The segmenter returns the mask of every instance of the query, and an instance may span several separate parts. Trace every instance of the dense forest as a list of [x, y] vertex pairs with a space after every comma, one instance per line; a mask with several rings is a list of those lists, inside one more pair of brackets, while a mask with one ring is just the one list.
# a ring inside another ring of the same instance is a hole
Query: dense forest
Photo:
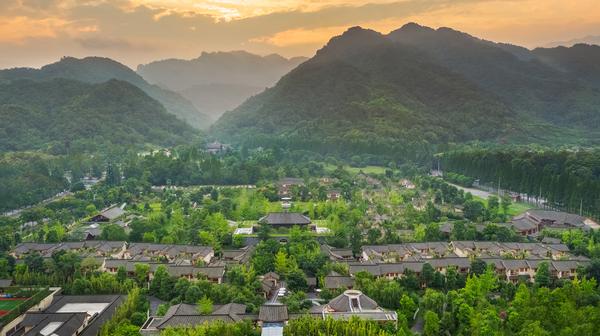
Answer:
[[66, 79], [91, 84], [101, 84], [113, 79], [126, 82], [142, 90], [149, 96], [158, 101], [170, 113], [198, 128], [207, 128], [209, 123], [209, 117], [196, 109], [191, 102], [176, 93], [148, 83], [131, 69], [124, 65], [111, 59], [99, 57], [88, 57], [80, 59], [72, 57], [63, 57], [60, 61], [46, 65], [39, 69], [23, 68], [0, 70], [0, 83], [6, 83], [26, 79], [36, 81], [49, 81], [55, 79]]
[[503, 189], [525, 194], [547, 200], [549, 206], [556, 206], [577, 213], [582, 209], [584, 214], [598, 218], [600, 214], [600, 150], [563, 150], [520, 148], [510, 148], [504, 147], [495, 149], [476, 147], [463, 147], [444, 153], [440, 156], [443, 169], [450, 172], [454, 172], [478, 179], [484, 184], [499, 185]]
[[32, 153], [13, 153], [11, 154], [0, 154], [0, 197], [0, 212], [15, 209], [21, 206], [34, 204], [42, 200], [50, 197], [68, 188], [68, 183], [64, 177], [64, 171], [61, 167], [57, 158], [52, 156]]
[[94, 151], [112, 145], [132, 145], [139, 144], [172, 145], [187, 137], [192, 137], [195, 131], [189, 126], [166, 111], [163, 106], [136, 87], [126, 82], [113, 80], [100, 84], [86, 84], [71, 80], [58, 79], [44, 82], [36, 82], [28, 80], [15, 81], [8, 84], [0, 84], [0, 117], [3, 121], [0, 125], [0, 151], [19, 151], [33, 149], [50, 149], [56, 153], [87, 150]]
[[356, 27], [332, 39], [312, 58], [299, 66], [281, 79], [276, 86], [248, 100], [238, 108], [225, 114], [213, 127], [214, 133], [233, 142], [253, 146], [280, 146], [340, 154], [347, 157], [366, 153], [387, 158], [418, 161], [432, 152], [445, 150], [446, 144], [467, 142], [475, 140], [493, 143], [598, 144], [600, 93], [596, 84], [600, 74], [592, 68], [584, 79], [579, 77], [580, 69], [575, 67], [584, 51], [597, 52], [590, 45], [569, 49], [559, 58], [539, 50], [535, 52], [520, 47], [490, 42], [448, 28], [432, 29], [411, 23], [387, 35]]

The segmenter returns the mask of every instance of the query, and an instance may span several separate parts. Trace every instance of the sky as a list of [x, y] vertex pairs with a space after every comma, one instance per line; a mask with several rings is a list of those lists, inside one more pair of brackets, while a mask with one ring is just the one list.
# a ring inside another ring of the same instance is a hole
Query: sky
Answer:
[[594, 0], [291, 0], [8, 0], [0, 0], [0, 68], [27, 66], [38, 67], [58, 60], [63, 56], [103, 56], [112, 58], [134, 68], [139, 64], [167, 58], [196, 58], [204, 51], [244, 50], [262, 55], [277, 53], [287, 57], [298, 56], [311, 56], [332, 37], [353, 26], [360, 26], [387, 33], [409, 22], [414, 22], [435, 28], [450, 27], [484, 39], [517, 44], [530, 48], [547, 45], [556, 41], [566, 41], [600, 35], [600, 0]]

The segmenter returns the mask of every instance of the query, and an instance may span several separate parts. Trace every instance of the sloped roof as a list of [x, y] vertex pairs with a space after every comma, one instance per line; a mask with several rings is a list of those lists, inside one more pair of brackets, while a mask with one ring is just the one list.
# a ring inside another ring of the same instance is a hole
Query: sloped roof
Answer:
[[539, 220], [548, 220], [553, 221], [557, 225], [570, 225], [579, 227], [585, 225], [585, 217], [580, 216], [575, 214], [570, 214], [570, 213], [547, 210], [532, 209], [532, 210], [527, 211], [527, 215], [535, 218]]
[[264, 223], [271, 225], [306, 225], [311, 223], [310, 218], [299, 213], [283, 212], [278, 212], [276, 213], [270, 213], [258, 220], [259, 222]]
[[288, 320], [288, 311], [286, 305], [278, 304], [265, 304], [260, 307], [259, 312], [259, 320], [265, 322], [282, 322]]
[[88, 317], [87, 313], [27, 313], [21, 325], [32, 328], [24, 335], [45, 335], [68, 336], [75, 335], [78, 329], [79, 329], [85, 324]]
[[349, 288], [354, 286], [354, 279], [348, 276], [334, 275], [336, 276], [326, 276], [324, 279], [324, 286], [327, 290], [328, 289]]
[[182, 303], [170, 307], [163, 318], [155, 318], [150, 325], [151, 328], [162, 329], [169, 327], [192, 326], [203, 324], [203, 322], [220, 320], [226, 322], [234, 322], [242, 320], [244, 313], [245, 315], [246, 305], [235, 303], [231, 303], [223, 305], [215, 305], [211, 314], [207, 315], [203, 315], [198, 312], [196, 305]]
[[336, 312], [357, 312], [373, 310], [377, 310], [379, 307], [377, 303], [372, 299], [368, 297], [360, 291], [356, 290], [348, 290], [331, 300], [327, 305], [331, 309]]
[[285, 177], [278, 181], [279, 186], [280, 185], [304, 185], [304, 179], [300, 178]]
[[100, 215], [111, 220], [115, 219], [125, 214], [125, 211], [118, 206], [116, 205], [111, 207], [110, 207], [100, 212]]

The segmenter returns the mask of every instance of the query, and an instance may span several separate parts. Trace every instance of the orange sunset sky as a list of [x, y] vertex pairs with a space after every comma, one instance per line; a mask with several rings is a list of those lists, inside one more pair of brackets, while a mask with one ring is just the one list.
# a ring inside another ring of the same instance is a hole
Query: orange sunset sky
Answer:
[[285, 56], [310, 56], [333, 36], [341, 33], [349, 27], [358, 25], [386, 33], [408, 22], [414, 22], [433, 27], [447, 26], [486, 39], [517, 44], [531, 48], [559, 41], [567, 41], [586, 37], [600, 39], [600, 0], [355, 0], [351, 1], [331, 0], [210, 0], [206, 1], [190, 0], [0, 0], [0, 68], [20, 66], [40, 66], [66, 55], [80, 57], [91, 55], [108, 56], [135, 68], [137, 64], [165, 58], [195, 58], [203, 51], [244, 50], [260, 54], [278, 53]]

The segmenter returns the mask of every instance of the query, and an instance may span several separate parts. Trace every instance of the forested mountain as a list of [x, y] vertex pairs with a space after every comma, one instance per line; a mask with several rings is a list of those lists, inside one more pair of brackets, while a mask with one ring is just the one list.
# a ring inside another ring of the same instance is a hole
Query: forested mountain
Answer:
[[71, 147], [97, 149], [104, 145], [115, 144], [131, 145], [149, 143], [159, 145], [171, 145], [192, 135], [195, 131], [188, 125], [167, 112], [161, 104], [147, 95], [140, 89], [128, 82], [113, 80], [98, 84], [89, 84], [67, 79], [54, 79], [46, 81], [18, 80], [0, 84], [0, 151], [15, 151], [52, 148], [59, 152], [65, 152]]
[[161, 103], [166, 109], [170, 113], [198, 128], [206, 128], [210, 123], [210, 119], [195, 108], [192, 103], [177, 93], [150, 84], [128, 67], [108, 58], [94, 57], [88, 57], [81, 59], [70, 57], [65, 57], [58, 62], [47, 65], [40, 69], [18, 68], [0, 71], [0, 83], [23, 79], [41, 81], [59, 78], [69, 79], [91, 84], [102, 83], [114, 79], [128, 82], [136, 86]]
[[585, 81], [600, 89], [600, 46], [596, 45], [581, 44], [577, 44], [571, 47], [537, 48], [532, 51], [541, 61], [555, 68], [560, 71], [567, 73]]
[[210, 115], [216, 119], [223, 113], [236, 107], [249, 97], [262, 91], [266, 88], [274, 85], [281, 77], [307, 59], [302, 56], [288, 59], [276, 54], [265, 56], [256, 55], [242, 51], [233, 51], [225, 52], [202, 53], [200, 57], [191, 60], [171, 59], [153, 62], [146, 65], [139, 65], [137, 71], [148, 81], [177, 92], [191, 101], [201, 111]]
[[529, 57], [526, 49], [514, 46], [510, 47], [479, 39], [449, 28], [440, 28], [436, 30], [414, 24], [408, 24], [388, 35], [393, 41], [416, 48], [438, 63], [458, 73], [487, 91], [492, 93], [520, 114], [521, 118], [538, 117], [556, 124], [567, 124], [586, 128], [600, 126], [600, 92], [592, 89], [579, 81], [571, 73], [563, 72], [542, 62], [533, 54]]
[[595, 141], [600, 120], [600, 91], [570, 72], [563, 71], [538, 58], [537, 54], [521, 47], [481, 40], [448, 28], [433, 29], [409, 23], [386, 36], [376, 32], [356, 27], [333, 39], [311, 59], [302, 64], [280, 80], [276, 86], [250, 99], [234, 111], [225, 114], [213, 128], [216, 133], [233, 141], [262, 146], [281, 144], [303, 148], [354, 154], [367, 153], [401, 157], [422, 151], [431, 145], [478, 140], [497, 142], [539, 142], [546, 143]]

